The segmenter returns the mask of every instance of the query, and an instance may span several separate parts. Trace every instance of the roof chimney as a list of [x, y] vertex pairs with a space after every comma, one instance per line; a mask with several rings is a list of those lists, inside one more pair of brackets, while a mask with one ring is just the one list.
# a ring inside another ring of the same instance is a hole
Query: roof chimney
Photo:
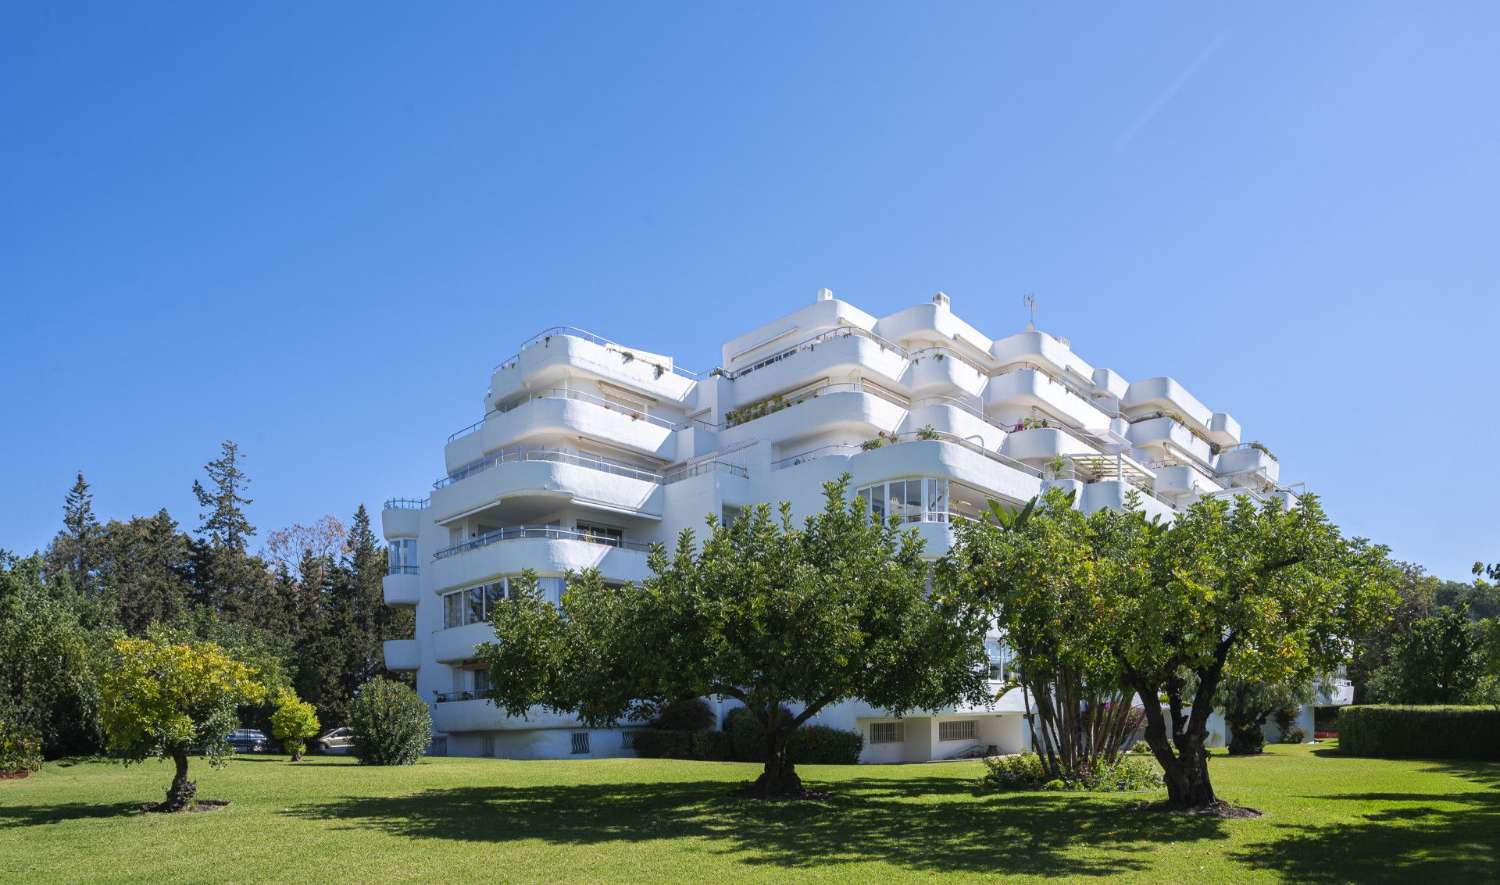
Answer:
[[932, 296], [932, 302], [939, 307], [946, 309], [950, 308], [950, 298], [945, 292], [939, 291]]
[[820, 302], [833, 300], [833, 294], [831, 289], [825, 288], [821, 288], [817, 290], [816, 297], [816, 301]]

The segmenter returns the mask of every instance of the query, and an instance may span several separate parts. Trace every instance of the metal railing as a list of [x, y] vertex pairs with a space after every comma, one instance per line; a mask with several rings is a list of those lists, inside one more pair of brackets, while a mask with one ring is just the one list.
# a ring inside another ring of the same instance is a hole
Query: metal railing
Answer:
[[478, 430], [491, 415], [506, 413], [536, 400], [549, 399], [561, 399], [588, 402], [628, 416], [635, 420], [640, 420], [672, 430], [683, 429], [696, 423], [708, 427], [714, 427], [696, 419], [687, 419], [676, 422], [629, 407], [595, 394], [568, 388], [553, 388], [523, 397], [494, 407], [483, 418], [449, 435], [448, 443]]
[[937, 395], [924, 397], [914, 400], [911, 405], [911, 409], [934, 405], [949, 406], [957, 408], [980, 419], [993, 426], [997, 426], [981, 408], [959, 397], [948, 395]]
[[540, 447], [503, 450], [465, 465], [433, 483], [435, 489], [445, 487], [506, 462], [535, 461], [571, 464], [599, 471], [655, 483], [662, 482], [662, 474], [607, 458]]
[[904, 359], [909, 359], [909, 354], [903, 347], [880, 336], [856, 326], [845, 325], [818, 334], [757, 360], [748, 366], [724, 373], [728, 379], [733, 380], [807, 350], [814, 349], [816, 345], [836, 338], [859, 337], [875, 342], [883, 348], [891, 350]]
[[908, 357], [914, 361], [931, 354], [935, 356], [940, 355], [944, 358], [952, 358], [966, 365], [983, 376], [988, 377], [991, 369], [980, 365], [972, 359], [945, 345], [930, 345], [910, 352]]
[[385, 501], [383, 505], [383, 509], [396, 509], [417, 510], [426, 509], [429, 505], [429, 498], [418, 499], [398, 498], [392, 498]]
[[[522, 343], [517, 354], [497, 364], [493, 372], [515, 365], [519, 358], [520, 352], [539, 344], [545, 344], [551, 337], [569, 337], [578, 338], [603, 347], [612, 347], [623, 353], [633, 353], [630, 348], [585, 329], [569, 326], [554, 326], [543, 330]], [[702, 377], [700, 373], [678, 366], [674, 362], [673, 366], [661, 366], [663, 371], [681, 375], [696, 381]]]
[[[861, 380], [850, 382], [826, 382], [800, 391], [790, 398], [779, 398], [773, 397], [757, 401], [726, 413], [725, 427], [738, 426], [797, 405], [820, 396], [836, 393], [855, 392], [870, 394], [905, 409], [911, 409], [911, 403], [875, 385], [866, 383]], [[765, 410], [749, 416], [744, 413], [755, 411], [756, 406], [765, 406]], [[731, 417], [737, 419], [731, 422]]]
[[920, 441], [941, 441], [959, 445], [1013, 469], [1039, 478], [1043, 475], [1040, 470], [1008, 456], [986, 448], [981, 444], [957, 435], [941, 431], [930, 431], [924, 430], [880, 437], [883, 441], [881, 445], [868, 447], [856, 444], [830, 444], [773, 462], [772, 469], [782, 469], [821, 458], [835, 456], [849, 456], [891, 445]]
[[433, 559], [443, 559], [463, 552], [503, 541], [521, 539], [575, 540], [613, 547], [645, 552], [651, 549], [651, 544], [626, 541], [595, 533], [542, 525], [520, 525], [493, 530], [467, 541], [438, 551], [433, 554]]
[[415, 565], [406, 564], [404, 565], [388, 565], [387, 575], [415, 575], [419, 574], [419, 566]]
[[442, 703], [484, 699], [489, 699], [493, 694], [492, 690], [480, 690], [433, 691], [436, 703]]
[[710, 460], [696, 463], [666, 473], [663, 482], [669, 484], [708, 473], [719, 472], [743, 478], [748, 478], [748, 470], [742, 466], [719, 460]]

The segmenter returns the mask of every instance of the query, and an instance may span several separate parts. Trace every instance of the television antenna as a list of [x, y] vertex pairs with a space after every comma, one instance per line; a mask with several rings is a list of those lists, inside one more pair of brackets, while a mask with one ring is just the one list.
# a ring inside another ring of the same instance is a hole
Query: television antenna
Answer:
[[1034, 293], [1028, 293], [1023, 297], [1023, 302], [1027, 308], [1029, 313], [1029, 321], [1027, 331], [1035, 331], [1035, 318], [1036, 298]]

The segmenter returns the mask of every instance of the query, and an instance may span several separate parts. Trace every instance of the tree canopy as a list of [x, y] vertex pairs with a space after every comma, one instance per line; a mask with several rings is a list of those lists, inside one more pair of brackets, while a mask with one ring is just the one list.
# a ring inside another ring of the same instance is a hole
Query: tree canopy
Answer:
[[[897, 713], [985, 701], [983, 637], [986, 621], [981, 607], [930, 583], [919, 536], [871, 519], [859, 500], [846, 500], [848, 476], [826, 485], [824, 509], [797, 526], [784, 503], [777, 518], [766, 504], [750, 508], [726, 526], [710, 516], [707, 535], [700, 549], [691, 530], [683, 531], [671, 556], [660, 546], [649, 557], [652, 576], [640, 585], [610, 588], [594, 572], [572, 577], [558, 610], [545, 602], [528, 582], [492, 616], [498, 641], [480, 647], [480, 657], [489, 663], [495, 703], [511, 715], [526, 716], [536, 707], [577, 714], [585, 723], [603, 725], [627, 717], [648, 720], [660, 704], [690, 696], [721, 696], [739, 701], [761, 722], [766, 734], [767, 760], [754, 790], [759, 796], [800, 792], [800, 781], [785, 751], [789, 734], [830, 704], [856, 698]], [[801, 706], [793, 716], [782, 715], [783, 706]]]

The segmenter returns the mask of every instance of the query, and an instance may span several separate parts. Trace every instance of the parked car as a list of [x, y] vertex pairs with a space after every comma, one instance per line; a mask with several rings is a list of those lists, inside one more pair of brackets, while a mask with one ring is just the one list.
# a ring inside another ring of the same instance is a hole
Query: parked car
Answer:
[[255, 729], [235, 729], [227, 738], [228, 743], [239, 753], [264, 753], [270, 749], [270, 741], [262, 731]]
[[325, 733], [314, 741], [314, 747], [320, 752], [327, 754], [338, 755], [351, 753], [353, 745], [353, 729], [347, 726], [333, 729]]

